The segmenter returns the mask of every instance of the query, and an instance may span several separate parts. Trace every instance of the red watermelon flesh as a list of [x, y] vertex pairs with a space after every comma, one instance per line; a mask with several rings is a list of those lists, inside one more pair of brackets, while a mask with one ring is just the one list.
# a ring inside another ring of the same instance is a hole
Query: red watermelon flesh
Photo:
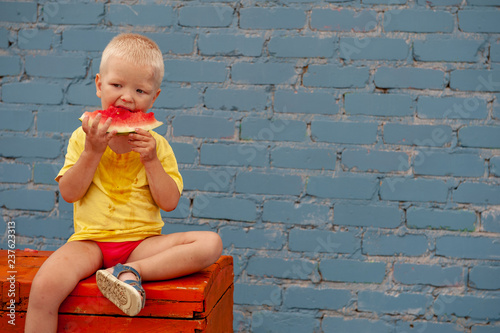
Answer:
[[155, 119], [154, 113], [150, 112], [146, 113], [140, 111], [132, 112], [126, 108], [111, 106], [105, 110], [98, 110], [91, 112], [84, 112], [80, 118], [81, 122], [85, 116], [89, 116], [89, 125], [91, 125], [93, 120], [99, 113], [102, 114], [100, 124], [102, 124], [110, 117], [112, 118], [112, 122], [108, 130], [108, 132], [115, 130], [119, 133], [128, 133], [135, 132], [136, 127], [146, 130], [151, 130], [162, 125], [163, 123]]

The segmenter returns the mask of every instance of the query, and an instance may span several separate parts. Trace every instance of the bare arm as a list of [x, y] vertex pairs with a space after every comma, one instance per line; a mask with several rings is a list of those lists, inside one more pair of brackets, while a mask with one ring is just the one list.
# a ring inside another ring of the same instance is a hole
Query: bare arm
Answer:
[[84, 118], [82, 122], [82, 127], [86, 135], [85, 147], [77, 162], [59, 179], [59, 188], [61, 195], [66, 202], [73, 202], [77, 201], [83, 197], [87, 191], [92, 181], [95, 172], [109, 141], [117, 132], [106, 133], [112, 121], [110, 117], [103, 125], [99, 126], [101, 115], [99, 114], [95, 119], [91, 126], [88, 125], [88, 117]]
[[158, 206], [163, 210], [167, 211], [171, 211], [175, 209], [178, 203], [180, 196], [178, 188], [175, 182], [166, 172], [156, 154], [156, 142], [149, 132], [141, 129], [137, 129], [135, 134], [129, 134], [129, 141], [132, 150], [140, 154], [141, 161], [145, 168], [151, 193], [153, 198]]

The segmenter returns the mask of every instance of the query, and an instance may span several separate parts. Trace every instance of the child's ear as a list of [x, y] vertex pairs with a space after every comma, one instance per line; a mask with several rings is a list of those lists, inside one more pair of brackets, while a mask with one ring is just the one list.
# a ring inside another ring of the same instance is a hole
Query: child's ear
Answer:
[[101, 98], [101, 88], [102, 84], [101, 80], [100, 75], [101, 74], [97, 73], [95, 79], [96, 90], [96, 94], [98, 98]]
[[149, 108], [151, 108], [159, 95], [161, 91], [161, 89], [158, 89], [154, 96], [151, 104]]

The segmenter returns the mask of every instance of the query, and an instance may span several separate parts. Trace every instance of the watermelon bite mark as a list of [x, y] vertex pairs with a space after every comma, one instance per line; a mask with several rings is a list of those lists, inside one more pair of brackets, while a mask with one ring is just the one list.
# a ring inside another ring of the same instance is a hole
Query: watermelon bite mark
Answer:
[[112, 118], [112, 122], [108, 130], [108, 132], [115, 130], [119, 133], [130, 133], [135, 132], [136, 127], [146, 130], [151, 130], [162, 125], [164, 123], [155, 119], [154, 114], [151, 112], [145, 113], [141, 111], [132, 112], [126, 108], [111, 106], [105, 110], [98, 110], [91, 112], [84, 112], [79, 120], [83, 121], [84, 116], [89, 116], [89, 125], [92, 125], [93, 121], [98, 114], [102, 115], [100, 122], [101, 125], [110, 117]]

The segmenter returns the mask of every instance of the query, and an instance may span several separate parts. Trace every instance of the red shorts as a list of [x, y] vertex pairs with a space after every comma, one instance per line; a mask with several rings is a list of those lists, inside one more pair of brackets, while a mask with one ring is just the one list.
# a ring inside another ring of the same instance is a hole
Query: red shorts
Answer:
[[105, 268], [112, 267], [119, 263], [125, 264], [128, 258], [133, 251], [143, 240], [136, 241], [114, 242], [95, 242], [100, 247], [103, 257], [103, 265]]

